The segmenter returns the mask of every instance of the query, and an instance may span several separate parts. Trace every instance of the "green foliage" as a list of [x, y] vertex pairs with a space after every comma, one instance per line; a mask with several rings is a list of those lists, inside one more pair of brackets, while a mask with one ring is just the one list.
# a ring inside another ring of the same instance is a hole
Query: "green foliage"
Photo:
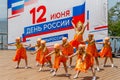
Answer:
[[117, 4], [111, 8], [108, 12], [108, 21], [109, 31], [109, 35], [112, 36], [120, 36], [120, 2], [117, 2], [119, 3], [115, 3]]

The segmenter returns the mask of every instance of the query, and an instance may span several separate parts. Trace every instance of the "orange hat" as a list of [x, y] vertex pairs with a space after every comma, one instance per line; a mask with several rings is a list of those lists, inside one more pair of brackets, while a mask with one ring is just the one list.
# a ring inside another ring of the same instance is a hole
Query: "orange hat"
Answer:
[[41, 38], [38, 38], [37, 41], [41, 41]]
[[16, 40], [20, 40], [20, 37], [17, 37]]
[[55, 45], [54, 43], [54, 48], [59, 49], [60, 49], [60, 44], [56, 43]]
[[86, 45], [81, 44], [77, 47], [85, 49]]
[[94, 34], [90, 33], [90, 34], [87, 35], [90, 36], [94, 37]]
[[78, 21], [76, 25], [76, 26], [80, 25], [78, 26], [83, 28], [83, 23], [80, 21]]
[[45, 44], [47, 42], [45, 40], [41, 40], [41, 44]]
[[62, 39], [63, 41], [67, 41], [67, 37], [63, 37]]
[[109, 40], [110, 38], [109, 37], [105, 37], [105, 40]]

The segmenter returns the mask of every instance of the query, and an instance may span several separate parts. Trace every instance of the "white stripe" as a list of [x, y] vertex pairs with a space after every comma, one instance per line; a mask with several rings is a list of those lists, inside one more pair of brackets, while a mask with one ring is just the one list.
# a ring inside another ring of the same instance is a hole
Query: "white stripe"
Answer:
[[[84, 3], [85, 3], [86, 0], [73, 0], [72, 4], [73, 2], [75, 5], [76, 7], [76, 5], [80, 5]], [[63, 0], [63, 2], [64, 2], [64, 1]], [[79, 2], [79, 3], [78, 4], [78, 2]]]
[[12, 4], [12, 8], [13, 7], [24, 4], [24, 0], [17, 2]]

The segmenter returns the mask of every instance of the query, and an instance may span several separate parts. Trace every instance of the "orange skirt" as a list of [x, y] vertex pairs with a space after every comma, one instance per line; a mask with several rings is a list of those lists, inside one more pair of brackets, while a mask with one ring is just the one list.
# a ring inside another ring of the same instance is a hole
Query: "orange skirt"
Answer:
[[40, 59], [40, 52], [41, 54], [40, 50], [39, 50], [36, 55], [36, 61], [39, 61]]
[[40, 55], [39, 62], [39, 63], [44, 65], [44, 63], [50, 61], [51, 59], [51, 57], [49, 56], [45, 58], [45, 55]]
[[53, 68], [58, 69], [59, 68], [61, 61], [62, 63], [66, 63], [66, 61], [67, 59], [63, 56], [56, 56], [54, 62]]
[[96, 57], [100, 56], [99, 55], [97, 49], [95, 45], [89, 45], [89, 43], [86, 50], [91, 56]]
[[20, 61], [22, 59], [27, 59], [26, 50], [25, 48], [21, 48], [16, 50], [16, 54], [14, 58], [13, 57], [13, 61]]
[[73, 48], [70, 44], [64, 47], [62, 47], [62, 49], [63, 55], [68, 56], [72, 55], [74, 53], [74, 49]]
[[45, 57], [49, 52], [48, 49], [43, 53], [40, 53], [39, 62], [41, 64], [45, 64], [43, 63], [47, 62], [51, 60], [51, 56]]
[[78, 45], [81, 44], [86, 44], [83, 42], [81, 42], [75, 39], [74, 38], [71, 42], [70, 40], [70, 43], [73, 47], [78, 48]]
[[76, 63], [75, 70], [79, 71], [86, 72], [89, 68], [90, 67], [94, 65], [94, 61], [93, 57], [91, 57], [88, 53], [84, 61], [82, 63], [81, 58], [78, 58]]
[[99, 54], [100, 54], [100, 56], [101, 58], [106, 57], [112, 57], [112, 52], [111, 47], [103, 47]]
[[75, 33], [74, 38], [71, 42], [70, 40], [70, 43], [73, 47], [78, 48], [78, 45], [81, 44], [85, 44], [85, 42], [83, 42], [83, 35], [82, 34], [78, 35], [76, 34]]

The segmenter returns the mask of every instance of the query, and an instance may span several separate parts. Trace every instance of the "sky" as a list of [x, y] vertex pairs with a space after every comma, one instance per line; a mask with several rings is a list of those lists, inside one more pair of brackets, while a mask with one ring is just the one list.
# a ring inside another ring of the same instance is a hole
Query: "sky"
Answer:
[[7, 18], [7, 0], [0, 0], [0, 20], [6, 18]]
[[[3, 19], [7, 18], [7, 0], [0, 0], [0, 20]], [[108, 0], [108, 7], [109, 9], [116, 4], [117, 1], [119, 1], [120, 3], [120, 0], [112, 0]]]
[[117, 3], [115, 2], [120, 2], [120, 0], [108, 0], [108, 7], [109, 9], [115, 5]]

